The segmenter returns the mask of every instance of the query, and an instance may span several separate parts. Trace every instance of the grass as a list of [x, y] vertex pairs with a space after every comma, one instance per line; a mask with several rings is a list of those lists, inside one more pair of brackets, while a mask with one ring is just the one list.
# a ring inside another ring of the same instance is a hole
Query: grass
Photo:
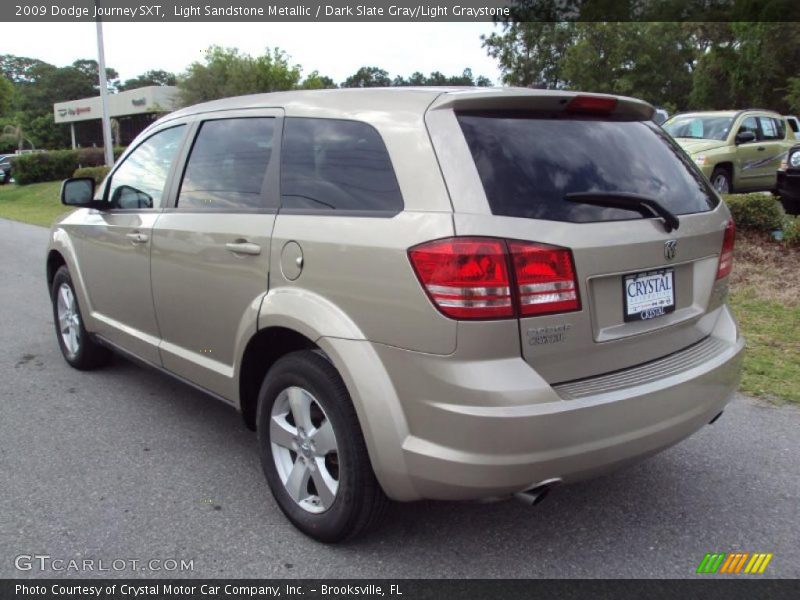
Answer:
[[800, 249], [785, 247], [772, 241], [768, 235], [738, 232], [730, 296], [729, 300], [747, 342], [741, 391], [775, 402], [790, 402], [800, 404], [800, 278], [797, 271], [800, 266]]
[[[731, 282], [730, 302], [748, 344], [745, 359], [741, 391], [775, 402], [800, 403], [800, 275], [800, 249], [789, 249], [772, 241], [768, 235], [738, 232], [734, 269]], [[68, 210], [59, 201], [59, 181], [24, 186], [10, 185], [0, 186], [0, 217], [48, 227], [54, 219]]]
[[59, 216], [71, 210], [60, 203], [59, 195], [61, 182], [57, 181], [20, 186], [13, 184], [0, 185], [0, 218], [8, 219], [48, 227]]

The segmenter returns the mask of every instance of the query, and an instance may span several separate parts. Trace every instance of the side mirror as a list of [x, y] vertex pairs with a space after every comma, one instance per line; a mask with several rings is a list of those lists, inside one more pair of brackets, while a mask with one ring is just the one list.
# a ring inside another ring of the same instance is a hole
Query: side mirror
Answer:
[[93, 178], [71, 178], [66, 180], [62, 183], [61, 192], [61, 201], [63, 205], [82, 207], [87, 207], [91, 205], [93, 201], [95, 188], [95, 182]]
[[735, 142], [737, 145], [740, 144], [748, 143], [752, 142], [756, 140], [756, 135], [751, 131], [745, 131], [737, 134], [735, 138]]

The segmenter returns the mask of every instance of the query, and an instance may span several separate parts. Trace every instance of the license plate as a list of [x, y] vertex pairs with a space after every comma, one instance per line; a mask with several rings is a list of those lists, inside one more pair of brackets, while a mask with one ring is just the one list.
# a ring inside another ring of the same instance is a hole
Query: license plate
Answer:
[[663, 269], [627, 275], [623, 277], [624, 321], [648, 320], [662, 316], [675, 310], [674, 276], [674, 269]]

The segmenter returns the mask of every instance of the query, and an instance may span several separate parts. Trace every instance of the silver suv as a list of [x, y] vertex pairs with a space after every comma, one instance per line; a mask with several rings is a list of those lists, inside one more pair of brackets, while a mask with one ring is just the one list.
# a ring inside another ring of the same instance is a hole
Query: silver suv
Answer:
[[631, 98], [533, 90], [448, 88], [290, 92], [225, 99], [166, 115], [140, 135], [97, 189], [91, 179], [66, 180], [61, 201], [79, 208], [53, 225], [46, 267], [59, 344], [67, 362], [80, 370], [100, 367], [114, 350], [185, 380], [238, 409], [258, 435], [263, 470], [276, 502], [291, 521], [310, 536], [329, 543], [359, 534], [376, 520], [389, 497], [396, 501], [518, 498], [536, 504], [553, 485], [597, 476], [665, 449], [717, 418], [738, 385], [743, 343], [726, 301], [735, 232], [728, 210], [690, 159], [652, 120], [653, 107]]

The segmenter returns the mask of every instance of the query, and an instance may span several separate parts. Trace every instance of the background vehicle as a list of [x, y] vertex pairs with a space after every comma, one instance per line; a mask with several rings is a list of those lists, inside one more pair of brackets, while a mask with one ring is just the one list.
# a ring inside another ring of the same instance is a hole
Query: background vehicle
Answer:
[[800, 140], [800, 120], [795, 116], [784, 116], [794, 136], [794, 139]]
[[222, 100], [175, 112], [155, 123], [130, 146], [96, 193], [93, 179], [69, 179], [62, 188], [62, 201], [80, 208], [53, 225], [46, 268], [59, 344], [67, 362], [81, 369], [102, 366], [112, 348], [186, 380], [240, 409], [248, 425], [257, 429], [263, 470], [278, 505], [298, 528], [322, 541], [336, 541], [359, 533], [378, 517], [386, 500], [519, 498], [535, 504], [555, 485], [605, 473], [658, 452], [717, 418], [738, 384], [743, 344], [725, 300], [735, 232], [728, 210], [696, 167], [652, 119], [652, 107], [636, 99], [535, 90], [408, 88], [279, 93]]
[[783, 117], [773, 112], [758, 110], [702, 112], [679, 114], [670, 119], [662, 126], [686, 151], [709, 179], [716, 190], [721, 193], [757, 191], [774, 191], [776, 186], [775, 171], [793, 142], [793, 136]]
[[0, 155], [0, 184], [8, 183], [11, 179], [11, 170], [12, 172], [11, 157], [8, 155]]
[[656, 108], [654, 113], [653, 120], [656, 124], [661, 125], [669, 119], [669, 113], [665, 109], [661, 108]]
[[782, 163], [780, 168], [777, 173], [777, 187], [780, 200], [786, 212], [793, 215], [800, 215], [800, 143], [790, 149], [786, 160]]

